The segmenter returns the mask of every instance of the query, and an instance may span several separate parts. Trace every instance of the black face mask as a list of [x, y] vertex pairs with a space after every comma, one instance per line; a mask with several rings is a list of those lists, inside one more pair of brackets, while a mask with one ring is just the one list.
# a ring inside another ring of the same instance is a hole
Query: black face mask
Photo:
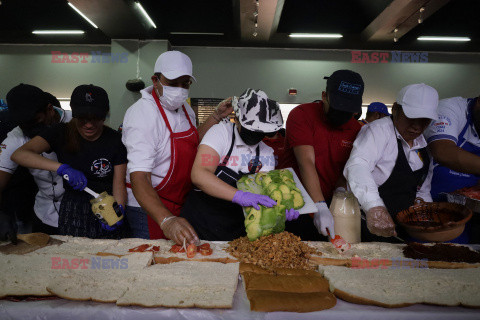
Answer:
[[255, 145], [262, 141], [265, 136], [265, 133], [261, 132], [250, 131], [242, 126], [239, 134], [244, 143], [248, 145]]
[[353, 113], [337, 110], [330, 107], [327, 114], [326, 115], [327, 120], [330, 125], [334, 127], [338, 127], [346, 123], [353, 117]]
[[33, 124], [35, 125], [21, 127], [22, 131], [24, 134], [26, 136], [31, 139], [36, 136], [38, 135], [44, 130], [49, 127], [43, 123], [36, 123], [38, 124]]

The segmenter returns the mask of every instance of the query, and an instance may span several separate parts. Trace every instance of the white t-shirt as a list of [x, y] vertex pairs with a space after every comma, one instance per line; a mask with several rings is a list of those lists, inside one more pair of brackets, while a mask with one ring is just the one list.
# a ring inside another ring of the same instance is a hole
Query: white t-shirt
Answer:
[[[126, 147], [128, 160], [126, 181], [130, 183], [130, 173], [138, 171], [151, 172], [152, 186], [155, 187], [162, 182], [168, 171], [170, 165], [171, 155], [170, 133], [152, 95], [153, 85], [141, 90], [142, 97], [128, 109], [124, 117], [122, 133], [122, 141]], [[183, 132], [190, 129], [190, 124], [181, 107], [175, 111], [171, 111], [164, 108], [165, 113], [173, 132]], [[196, 123], [195, 113], [192, 108], [185, 101], [184, 105], [192, 123], [195, 127]], [[127, 188], [129, 206], [140, 207], [132, 192], [131, 188]]]
[[[473, 100], [460, 97], [455, 97], [453, 98], [443, 99], [439, 101], [438, 109], [439, 119], [438, 121], [433, 121], [424, 133], [428, 143], [438, 140], [446, 139], [447, 140], [451, 140], [458, 145], [459, 136], [461, 132], [467, 124], [468, 118], [472, 115], [468, 114], [471, 112], [468, 108], [468, 103]], [[480, 148], [480, 139], [472, 122], [468, 127], [463, 136], [465, 140], [462, 142], [468, 142]]]
[[[209, 146], [217, 152], [220, 158], [218, 163], [221, 163], [228, 152], [230, 148], [232, 140], [232, 131], [235, 135], [235, 144], [228, 162], [226, 166], [236, 172], [249, 173], [248, 165], [249, 161], [255, 157], [257, 145], [250, 146], [245, 144], [242, 139], [241, 139], [237, 129], [232, 130], [233, 125], [229, 122], [222, 122], [211, 127], [207, 132], [201, 142], [201, 144]], [[260, 160], [262, 164], [260, 171], [269, 171], [275, 169], [275, 159], [273, 149], [265, 144], [264, 142], [260, 142], [259, 147]]]
[[[399, 133], [394, 128], [393, 122], [389, 116], [364, 125], [355, 140], [352, 151], [344, 169], [344, 175], [352, 191], [357, 198], [364, 211], [367, 211], [372, 208], [378, 206], [384, 206], [384, 203], [379, 194], [378, 187], [388, 179], [392, 172], [396, 162], [398, 154], [397, 138], [401, 140], [403, 150], [410, 167], [414, 171], [419, 170], [424, 164], [419, 155], [419, 150], [428, 146], [422, 134], [413, 141], [412, 149]], [[415, 196], [423, 198], [427, 203], [432, 201], [430, 193], [433, 168], [430, 156], [429, 170], [426, 179]]]
[[[62, 178], [54, 172], [36, 169], [29, 169], [39, 189], [35, 199], [34, 210], [38, 218], [44, 223], [53, 227], [58, 227], [58, 212], [64, 191]], [[0, 170], [8, 173], [13, 174], [19, 165], [11, 160], [11, 155], [19, 148], [31, 139], [24, 135], [21, 129], [17, 126], [9, 132], [6, 138], [2, 143], [0, 147]], [[54, 109], [61, 114], [60, 122], [68, 122], [72, 119], [72, 115], [71, 111], [67, 111], [57, 108]], [[41, 154], [44, 157], [58, 162], [55, 152]]]

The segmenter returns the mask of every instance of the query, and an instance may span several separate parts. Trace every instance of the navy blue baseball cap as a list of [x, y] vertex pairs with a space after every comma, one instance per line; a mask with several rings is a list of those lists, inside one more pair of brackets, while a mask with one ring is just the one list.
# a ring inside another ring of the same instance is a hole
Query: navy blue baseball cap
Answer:
[[390, 116], [390, 114], [386, 105], [380, 102], [372, 102], [368, 107], [367, 112], [377, 112]]
[[364, 89], [364, 83], [360, 74], [350, 70], [338, 70], [328, 77], [324, 77], [327, 81], [326, 90], [329, 96], [330, 105], [333, 109], [353, 113], [361, 112], [362, 100]]
[[15, 122], [19, 124], [26, 123], [33, 120], [36, 114], [48, 105], [48, 99], [44, 91], [35, 86], [21, 83], [9, 91], [6, 97], [8, 108], [10, 115]]
[[72, 115], [74, 118], [95, 116], [104, 120], [109, 111], [109, 101], [107, 92], [102, 88], [91, 84], [89, 85], [81, 85], [76, 87], [72, 93], [70, 104], [72, 111]]

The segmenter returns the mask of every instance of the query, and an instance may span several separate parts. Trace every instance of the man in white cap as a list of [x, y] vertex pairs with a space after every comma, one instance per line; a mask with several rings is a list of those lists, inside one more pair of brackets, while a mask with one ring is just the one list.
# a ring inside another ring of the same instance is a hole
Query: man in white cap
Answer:
[[426, 150], [427, 143], [422, 134], [432, 120], [437, 119], [438, 94], [435, 89], [422, 83], [409, 85], [403, 88], [398, 94], [397, 99], [392, 108], [392, 117], [386, 117], [370, 123], [363, 126], [354, 143], [352, 152], [344, 170], [344, 176], [366, 215], [366, 227], [362, 224], [362, 241], [396, 241], [391, 236], [396, 236], [395, 225], [393, 221], [397, 213], [414, 204], [415, 198], [419, 197], [428, 202], [432, 201], [430, 193], [432, 174], [432, 162]]
[[142, 97], [127, 110], [123, 123], [122, 140], [128, 150], [128, 160], [127, 177], [128, 195], [127, 218], [131, 227], [134, 237], [156, 239], [168, 237], [179, 244], [198, 242], [198, 237], [191, 225], [183, 218], [178, 217], [186, 195], [191, 187], [191, 170], [199, 142], [210, 127], [232, 112], [233, 108], [228, 100], [222, 102], [202, 126], [196, 129], [196, 118], [194, 112], [187, 102], [190, 85], [195, 81], [192, 70], [192, 62], [188, 56], [178, 51], [169, 51], [160, 55], [155, 63], [154, 74], [151, 78], [153, 85], [141, 90]]

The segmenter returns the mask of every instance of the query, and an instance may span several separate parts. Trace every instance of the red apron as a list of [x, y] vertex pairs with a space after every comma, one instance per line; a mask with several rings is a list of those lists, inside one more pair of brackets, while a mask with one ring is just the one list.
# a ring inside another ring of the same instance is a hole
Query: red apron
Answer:
[[[170, 133], [171, 155], [170, 165], [167, 173], [161, 183], [154, 188], [164, 205], [173, 215], [178, 216], [186, 197], [192, 186], [191, 179], [191, 172], [199, 143], [199, 138], [197, 130], [192, 124], [189, 116], [184, 106], [182, 108], [189, 122], [190, 127], [187, 131], [175, 133], [173, 132], [166, 115], [154, 90], [153, 89], [152, 94], [159, 110]], [[150, 239], [167, 239], [158, 225], [148, 214], [148, 224]]]

